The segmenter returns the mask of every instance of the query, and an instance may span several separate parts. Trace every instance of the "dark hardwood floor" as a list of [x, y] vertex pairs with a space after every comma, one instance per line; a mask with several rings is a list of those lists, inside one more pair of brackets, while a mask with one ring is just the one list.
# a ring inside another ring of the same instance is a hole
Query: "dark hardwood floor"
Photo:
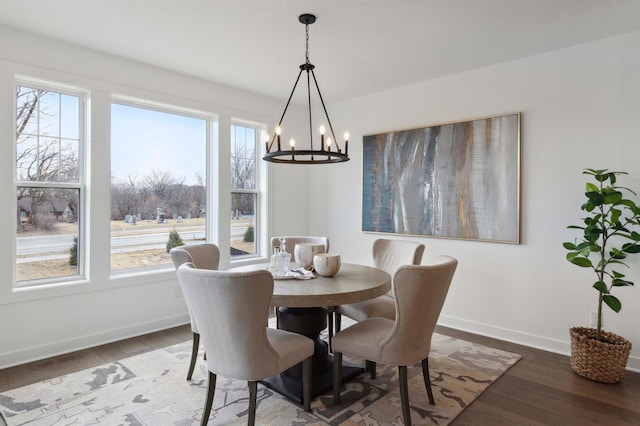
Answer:
[[[527, 347], [446, 328], [438, 327], [437, 332], [520, 354], [523, 358], [477, 399], [454, 420], [453, 426], [470, 425], [477, 426], [520, 425], [640, 425], [640, 374], [627, 372], [622, 382], [614, 385], [599, 384], [579, 377], [571, 370], [567, 357]], [[0, 371], [0, 392], [106, 363], [191, 339], [190, 327], [186, 325], [167, 330], [6, 369]]]

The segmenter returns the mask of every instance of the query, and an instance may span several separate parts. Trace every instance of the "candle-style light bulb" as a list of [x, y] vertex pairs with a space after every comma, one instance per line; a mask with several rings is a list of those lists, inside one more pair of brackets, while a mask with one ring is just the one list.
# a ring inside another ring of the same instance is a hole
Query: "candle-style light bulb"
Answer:
[[327, 149], [330, 153], [331, 149], [331, 142], [332, 142], [331, 138], [327, 138]]
[[277, 126], [275, 130], [275, 132], [277, 136], [278, 147], [278, 151], [281, 151], [281, 130], [280, 126]]
[[321, 151], [324, 151], [324, 141], [325, 129], [324, 125], [321, 125], [319, 129], [321, 137]]
[[348, 155], [348, 145], [349, 135], [350, 137], [349, 132], [345, 132], [344, 134], [345, 144], [345, 155]]
[[320, 134], [323, 135], [325, 134], [325, 126], [323, 125], [321, 125], [319, 129]]
[[295, 143], [294, 139], [292, 138], [290, 141], [290, 145], [292, 150], [294, 149]]
[[290, 144], [292, 156], [291, 159], [293, 161], [295, 161], [294, 150], [295, 152], [295, 142], [293, 138], [291, 139], [290, 140]]

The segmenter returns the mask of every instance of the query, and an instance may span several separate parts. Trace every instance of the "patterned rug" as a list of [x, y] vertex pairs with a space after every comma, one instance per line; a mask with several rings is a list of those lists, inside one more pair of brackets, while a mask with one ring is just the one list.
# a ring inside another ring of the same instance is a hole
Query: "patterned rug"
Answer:
[[[175, 425], [186, 426], [199, 424], [206, 393], [206, 368], [201, 356], [191, 381], [185, 380], [192, 342], [186, 342], [10, 391], [0, 394], [0, 409], [9, 426], [29, 425], [105, 425], [140, 426]], [[429, 405], [419, 363], [409, 368], [409, 394], [413, 423], [424, 425], [447, 425], [495, 380], [520, 359], [519, 355], [435, 333], [430, 356], [430, 371], [436, 406]], [[402, 425], [397, 367], [378, 365], [378, 377], [372, 381], [366, 373], [345, 384], [339, 406], [333, 406], [330, 392], [314, 398], [311, 414], [268, 388], [259, 384], [256, 423], [263, 425]], [[212, 414], [209, 420], [209, 425], [241, 425], [247, 423], [248, 391], [247, 383], [218, 376]]]

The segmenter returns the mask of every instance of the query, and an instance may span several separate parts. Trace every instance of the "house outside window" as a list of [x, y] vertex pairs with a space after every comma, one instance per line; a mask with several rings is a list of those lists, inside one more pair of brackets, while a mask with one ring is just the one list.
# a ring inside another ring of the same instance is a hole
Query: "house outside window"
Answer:
[[84, 277], [85, 262], [84, 249], [86, 245], [83, 222], [86, 216], [84, 202], [86, 197], [84, 156], [86, 147], [85, 126], [86, 92], [81, 89], [62, 87], [50, 83], [25, 80], [16, 81], [16, 151], [15, 185], [17, 198], [16, 225], [16, 287], [23, 287], [54, 282], [77, 280]]

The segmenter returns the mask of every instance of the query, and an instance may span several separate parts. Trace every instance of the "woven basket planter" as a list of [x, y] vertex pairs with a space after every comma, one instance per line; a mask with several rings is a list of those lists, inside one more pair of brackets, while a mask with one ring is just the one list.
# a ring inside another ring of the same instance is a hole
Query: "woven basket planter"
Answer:
[[579, 375], [588, 379], [603, 383], [617, 383], [622, 380], [630, 353], [632, 345], [629, 341], [611, 332], [601, 332], [601, 341], [596, 341], [596, 328], [575, 327], [570, 329], [571, 343], [571, 356], [570, 363], [573, 370]]

